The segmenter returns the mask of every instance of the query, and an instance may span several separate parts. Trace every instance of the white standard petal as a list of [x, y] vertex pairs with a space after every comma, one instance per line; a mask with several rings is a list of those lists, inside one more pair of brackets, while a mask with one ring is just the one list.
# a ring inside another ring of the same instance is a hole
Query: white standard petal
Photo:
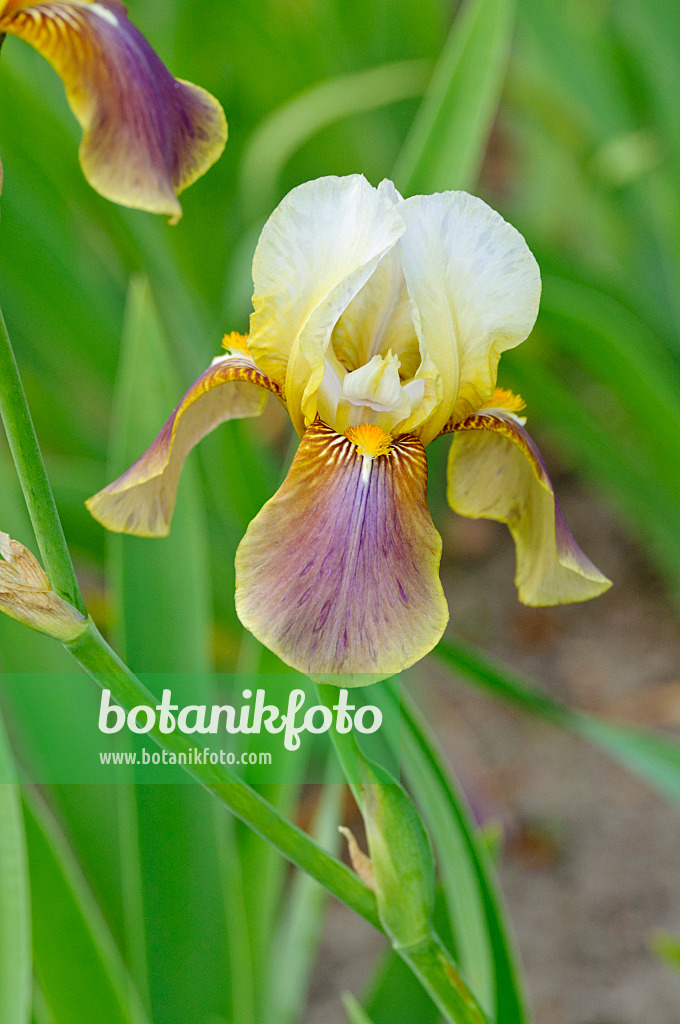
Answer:
[[449, 417], [462, 420], [481, 406], [493, 393], [500, 353], [521, 343], [529, 335], [537, 315], [541, 288], [539, 268], [522, 235], [481, 200], [460, 191], [408, 198], [397, 207], [407, 226], [400, 243], [404, 273], [411, 300], [412, 315], [419, 338], [439, 371], [443, 385], [443, 396], [420, 434], [424, 444], [435, 438]]
[[324, 373], [324, 357], [335, 322], [374, 270], [382, 256], [396, 244], [405, 227], [392, 202], [359, 175], [345, 177], [326, 177], [301, 185], [288, 194], [269, 219], [262, 232], [253, 262], [254, 292], [249, 347], [258, 365], [285, 390], [288, 407], [296, 429], [302, 433], [306, 422], [316, 414], [316, 393]]
[[394, 184], [390, 179], [383, 179], [378, 186], [378, 191], [389, 199], [394, 205], [398, 205], [404, 201], [403, 197]]

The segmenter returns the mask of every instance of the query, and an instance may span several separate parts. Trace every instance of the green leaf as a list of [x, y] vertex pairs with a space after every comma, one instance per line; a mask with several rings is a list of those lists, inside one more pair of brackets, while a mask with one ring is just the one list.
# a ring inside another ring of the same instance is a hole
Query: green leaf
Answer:
[[372, 1019], [365, 1010], [358, 1002], [352, 994], [347, 992], [342, 994], [342, 1000], [346, 1011], [349, 1024], [374, 1024]]
[[498, 105], [508, 62], [515, 12], [514, 0], [469, 0], [455, 22], [433, 74], [432, 79], [394, 170], [394, 182], [407, 195], [457, 188], [467, 189], [475, 184]]
[[420, 1024], [437, 1024], [441, 1019], [441, 1014], [417, 978], [394, 950], [390, 949], [386, 953], [369, 985], [363, 998], [363, 1002], [373, 1024], [411, 1024], [415, 1019]]
[[[224, 827], [224, 816], [214, 809], [209, 795], [194, 785], [150, 785], [128, 790], [126, 827], [121, 829], [124, 894], [127, 921], [126, 946], [142, 991], [147, 990], [154, 1018], [173, 1024], [225, 1013], [228, 977], [224, 969], [226, 932], [224, 907], [215, 897], [215, 880], [221, 876], [216, 829]], [[150, 540], [117, 535], [108, 537], [110, 586], [116, 600], [117, 648], [136, 671], [173, 673], [172, 688], [180, 703], [211, 702], [209, 637], [211, 627], [209, 562], [198, 472], [190, 459], [185, 468], [170, 537]], [[172, 357], [146, 280], [134, 278], [129, 289], [111, 431], [109, 477], [114, 478], [132, 463], [159, 431], [183, 391], [176, 385]]]
[[652, 950], [656, 955], [660, 959], [675, 970], [680, 972], [680, 939], [675, 935], [664, 930], [660, 930], [652, 935], [649, 943]]
[[31, 890], [33, 946], [36, 975], [46, 1003], [55, 1019], [73, 1024], [89, 1024], [100, 1020], [112, 1024], [149, 1024], [136, 992], [105, 922], [67, 843], [50, 813], [34, 792], [23, 794]]
[[598, 18], [584, 17], [580, 9], [567, 5], [546, 3], [541, 0], [524, 0], [519, 9], [521, 30], [526, 28], [532, 49], [532, 57], [541, 65], [547, 80], [560, 88], [572, 104], [580, 106], [583, 119], [596, 132], [605, 137], [611, 134], [622, 132], [634, 125], [635, 115], [628, 102], [622, 86], [624, 79], [610, 29], [599, 31]]
[[[476, 832], [470, 811], [451, 776], [451, 772], [429, 735], [428, 729], [413, 703], [402, 693], [401, 698], [401, 739], [404, 773], [429, 825], [437, 853], [454, 945], [454, 953], [483, 1008], [501, 1024], [520, 1024], [528, 1019], [523, 997], [521, 973], [512, 942], [504, 908], [494, 878], [494, 872], [486, 845]], [[400, 707], [400, 696], [393, 690], [391, 694], [394, 714]]]
[[0, 718], [0, 1020], [20, 1024], [27, 1024], [30, 1018], [32, 969], [30, 925], [30, 897], [24, 828], [18, 786], [9, 781], [14, 775], [12, 757], [3, 723]]
[[425, 60], [396, 62], [325, 81], [309, 89], [269, 115], [248, 140], [242, 157], [240, 191], [247, 208], [255, 217], [266, 216], [277, 200], [280, 177], [290, 157], [313, 135], [327, 125], [355, 114], [397, 102], [403, 99], [422, 95], [428, 79], [429, 65]]
[[[677, 369], [663, 342], [627, 308], [610, 295], [580, 282], [551, 275], [545, 278], [542, 305], [543, 322], [557, 335], [559, 348], [578, 360], [594, 380], [598, 380], [617, 396], [629, 419], [630, 430], [645, 447], [647, 461], [653, 464], [655, 480], [680, 500], [680, 485], [677, 470], [680, 459], [680, 402], [677, 385]], [[628, 443], [627, 431], [620, 441], [616, 436], [622, 432], [617, 423], [617, 429], [611, 431], [614, 443], [620, 446]], [[654, 409], [654, 415], [640, 415], [640, 409]]]
[[495, 663], [467, 645], [447, 639], [439, 642], [435, 655], [466, 682], [478, 686], [528, 712], [569, 730], [599, 746], [627, 768], [644, 779], [673, 801], [680, 804], [680, 745], [676, 741], [641, 730], [617, 725], [565, 706], [552, 698], [538, 692], [508, 669]]
[[[136, 672], [205, 672], [209, 670], [210, 587], [208, 557], [199, 478], [190, 458], [184, 469], [170, 537], [154, 539], [109, 535], [109, 580], [119, 611], [117, 625], [117, 651]], [[162, 327], [146, 280], [137, 278], [130, 284], [111, 427], [108, 475], [112, 480], [131, 465], [158, 433], [185, 389], [176, 384], [174, 368]]]
[[[326, 893], [307, 875], [298, 873], [293, 880], [286, 904], [281, 914], [271, 954], [271, 971], [269, 981], [268, 1024], [293, 1024], [302, 1019], [305, 1002], [320, 936], [324, 913], [327, 903]], [[326, 849], [337, 855], [338, 835], [337, 829], [343, 795], [343, 787], [329, 784], [321, 794], [319, 805], [312, 824], [311, 835]]]
[[[0, 665], [6, 672], [41, 672], [44, 683], [39, 689], [15, 684], [3, 687], [3, 698], [17, 756], [34, 778], [45, 780], [58, 777], [72, 747], [88, 750], [95, 759], [100, 745], [91, 724], [96, 720], [99, 695], [78, 669], [68, 652], [51, 638], [29, 630], [0, 614]], [[120, 869], [116, 793], [113, 787], [59, 785], [54, 790], [54, 801], [58, 805], [79, 860], [99, 895], [102, 909], [117, 940], [122, 940]], [[35, 551], [36, 544], [13, 466], [0, 454], [0, 526]]]
[[628, 769], [647, 781], [668, 798], [680, 805], [680, 744], [675, 740], [600, 720], [582, 713], [578, 715], [574, 727], [575, 732], [599, 746]]

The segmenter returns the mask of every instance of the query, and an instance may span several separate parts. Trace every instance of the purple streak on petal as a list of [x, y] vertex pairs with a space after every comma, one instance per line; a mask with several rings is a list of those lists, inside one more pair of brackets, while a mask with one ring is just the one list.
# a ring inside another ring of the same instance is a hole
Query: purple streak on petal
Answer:
[[[389, 452], [373, 460], [368, 483], [362, 477], [363, 460], [352, 443], [318, 421], [306, 433], [285, 483], [252, 523], [237, 553], [237, 610], [243, 624], [288, 663], [303, 671], [348, 686], [401, 671], [429, 651], [440, 637], [448, 616], [438, 575], [441, 541], [431, 522], [426, 502], [427, 469], [424, 449], [417, 439], [407, 436], [394, 443]], [[349, 673], [355, 678], [333, 677], [334, 673]]]

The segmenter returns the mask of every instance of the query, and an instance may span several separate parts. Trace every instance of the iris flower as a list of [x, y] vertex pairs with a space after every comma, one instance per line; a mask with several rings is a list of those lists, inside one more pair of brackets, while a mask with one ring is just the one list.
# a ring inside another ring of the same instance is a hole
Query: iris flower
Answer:
[[529, 606], [585, 600], [601, 593], [611, 585], [578, 548], [565, 523], [540, 453], [524, 428], [521, 398], [495, 386], [499, 356], [526, 339], [536, 319], [540, 292], [539, 269], [522, 236], [481, 200], [460, 191], [403, 199], [389, 180], [374, 189], [361, 175], [323, 178], [297, 187], [279, 204], [262, 231], [253, 262], [254, 294], [249, 336], [228, 335], [225, 351], [190, 387], [154, 442], [130, 470], [87, 502], [92, 515], [111, 530], [144, 536], [160, 536], [168, 533], [182, 464], [195, 443], [225, 420], [261, 414], [269, 392], [283, 402], [302, 441], [284, 483], [251, 523], [236, 553], [236, 609], [242, 624], [289, 665], [318, 679], [358, 686], [400, 672], [435, 647], [448, 623], [448, 609], [438, 575], [442, 544], [427, 509], [427, 446], [443, 434], [452, 434], [448, 471], [448, 500], [457, 513], [507, 522], [516, 545], [518, 598]]
[[224, 112], [215, 98], [200, 87], [174, 78], [135, 26], [128, 19], [126, 7], [117, 0], [0, 0], [0, 42], [6, 33], [27, 41], [50, 62], [64, 83], [68, 101], [84, 132], [78, 155], [87, 180], [103, 196], [123, 205], [169, 215], [173, 223], [180, 219], [182, 210], [176, 196], [205, 172], [221, 155], [228, 134]]

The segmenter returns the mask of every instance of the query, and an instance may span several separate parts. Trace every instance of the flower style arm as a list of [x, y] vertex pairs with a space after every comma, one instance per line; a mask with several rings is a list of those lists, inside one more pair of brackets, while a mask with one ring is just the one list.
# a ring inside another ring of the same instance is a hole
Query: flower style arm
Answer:
[[117, 0], [47, 0], [43, 2], [0, 0], [0, 31], [24, 39], [48, 60], [64, 83], [68, 101], [84, 132], [79, 153], [82, 169], [90, 184], [107, 199], [132, 207], [169, 215], [174, 224], [183, 212], [176, 196], [206, 171], [221, 156], [228, 134], [224, 112], [215, 98], [200, 87], [174, 78], [136, 27], [129, 21], [125, 5]]
[[517, 563], [515, 580], [520, 601], [531, 606], [545, 606], [586, 600], [602, 594], [612, 583], [598, 570], [577, 545], [566, 523], [538, 448], [517, 418], [500, 410], [482, 411], [451, 427], [454, 432], [448, 460], [448, 502], [455, 512], [473, 518], [488, 518], [507, 523], [515, 543]]
[[86, 504], [91, 514], [109, 530], [147, 537], [166, 536], [169, 532], [181, 470], [187, 455], [203, 437], [227, 420], [261, 415], [267, 400], [267, 393], [271, 392], [282, 398], [281, 389], [256, 367], [251, 357], [245, 353], [220, 357], [194, 382], [171, 415], [155, 440], [135, 464], [117, 480], [89, 499]]

